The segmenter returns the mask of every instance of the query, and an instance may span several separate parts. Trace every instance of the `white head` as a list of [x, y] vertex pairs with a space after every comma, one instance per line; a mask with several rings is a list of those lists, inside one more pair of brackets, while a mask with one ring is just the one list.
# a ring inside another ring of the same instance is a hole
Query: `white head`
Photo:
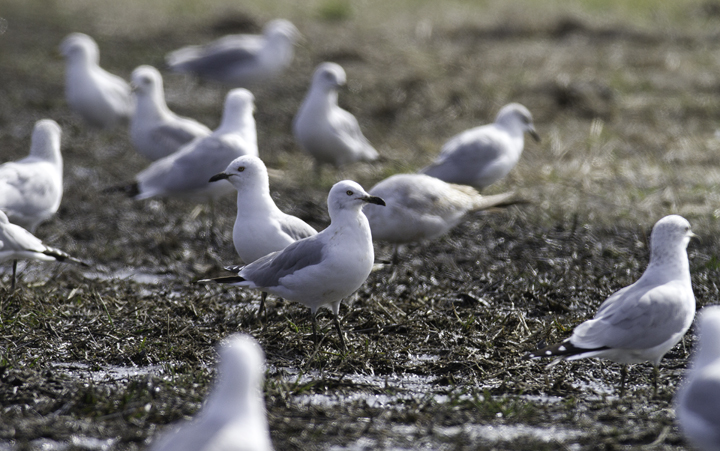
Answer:
[[346, 84], [346, 74], [343, 68], [338, 64], [330, 62], [326, 62], [320, 64], [315, 71], [312, 80], [312, 89], [320, 89], [323, 91], [334, 91]]
[[495, 120], [496, 124], [502, 125], [507, 128], [517, 130], [522, 133], [527, 132], [537, 141], [539, 142], [540, 138], [535, 129], [533, 123], [532, 115], [526, 107], [518, 103], [511, 103], [504, 106], [498, 113]]
[[669, 215], [657, 221], [652, 230], [650, 239], [651, 245], [651, 260], [660, 259], [669, 254], [676, 252], [678, 248], [684, 251], [686, 249], [690, 238], [697, 236], [690, 230], [690, 223], [684, 218], [678, 215]]
[[251, 118], [254, 111], [254, 95], [248, 90], [244, 88], [230, 90], [226, 96], [221, 124], [221, 128], [229, 127], [234, 128], [243, 125], [242, 121], [249, 115]]
[[344, 180], [335, 184], [331, 189], [328, 196], [328, 209], [332, 221], [336, 215], [340, 214], [345, 211], [359, 211], [365, 203], [370, 203], [385, 206], [384, 200], [379, 197], [373, 196], [369, 194], [356, 182], [349, 180]]
[[709, 306], [703, 308], [699, 313], [697, 322], [699, 341], [699, 350], [697, 351], [693, 360], [693, 367], [701, 368], [720, 359], [720, 306]]
[[81, 61], [88, 63], [89, 62], [97, 64], [99, 61], [99, 49], [97, 43], [88, 35], [81, 33], [72, 33], [63, 40], [60, 46], [60, 50], [62, 54], [68, 62]]
[[131, 75], [131, 85], [134, 93], [139, 96], [155, 96], [163, 93], [163, 81], [160, 72], [154, 67], [147, 65], [143, 65], [136, 68]]
[[249, 190], [254, 191], [264, 191], [269, 193], [269, 188], [268, 173], [265, 165], [260, 158], [250, 155], [245, 155], [237, 158], [228, 165], [224, 172], [215, 175], [209, 179], [209, 182], [215, 182], [221, 180], [228, 180], [240, 192]]
[[31, 139], [31, 144], [30, 155], [50, 162], [61, 163], [62, 159], [60, 152], [60, 141], [62, 132], [60, 127], [54, 120], [48, 119], [44, 119], [36, 122], [34, 128]]
[[263, 35], [269, 40], [283, 40], [294, 44], [301, 36], [299, 31], [290, 21], [283, 19], [278, 19], [268, 22], [263, 28]]

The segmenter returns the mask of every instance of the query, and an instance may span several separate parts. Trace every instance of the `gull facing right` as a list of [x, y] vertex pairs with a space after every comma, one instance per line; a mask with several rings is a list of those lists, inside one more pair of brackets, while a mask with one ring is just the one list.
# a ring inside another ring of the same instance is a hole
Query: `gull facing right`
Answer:
[[503, 107], [498, 113], [494, 123], [485, 125], [467, 130], [453, 137], [444, 144], [439, 155], [433, 163], [420, 171], [449, 183], [469, 185], [481, 190], [504, 178], [515, 166], [518, 162], [524, 147], [524, 133], [528, 132], [537, 142], [541, 140], [533, 125], [531, 113], [524, 106], [517, 103], [512, 103]]
[[237, 270], [239, 275], [198, 281], [223, 283], [256, 289], [302, 304], [310, 308], [314, 336], [316, 336], [316, 311], [323, 306], [330, 305], [334, 316], [334, 324], [338, 333], [342, 350], [346, 348], [338, 316], [341, 300], [354, 292], [364, 283], [373, 268], [374, 252], [369, 224], [361, 209], [367, 203], [385, 205], [381, 198], [369, 195], [358, 183], [348, 180], [335, 183], [328, 196], [328, 208], [332, 224], [316, 235], [296, 241], [282, 250], [267, 255], [242, 268], [225, 268], [233, 271]]
[[208, 127], [192, 119], [178, 116], [169, 109], [165, 100], [162, 77], [158, 70], [151, 66], [144, 65], [135, 69], [131, 75], [133, 92], [135, 99], [135, 111], [130, 120], [130, 139], [137, 152], [150, 160], [154, 161], [172, 154], [188, 143], [196, 139], [210, 135], [211, 131]]
[[692, 323], [697, 307], [691, 284], [687, 248], [690, 239], [696, 235], [691, 231], [689, 222], [681, 216], [671, 215], [663, 218], [654, 225], [650, 240], [651, 248], [650, 261], [644, 273], [635, 283], [616, 292], [601, 304], [594, 318], [577, 326], [570, 337], [560, 343], [530, 353], [525, 357], [532, 358], [557, 356], [569, 360], [591, 357], [600, 357], [622, 364], [621, 394], [623, 390], [626, 373], [626, 364], [650, 361], [654, 366], [654, 386], [657, 390], [658, 365], [663, 356], [680, 341]]

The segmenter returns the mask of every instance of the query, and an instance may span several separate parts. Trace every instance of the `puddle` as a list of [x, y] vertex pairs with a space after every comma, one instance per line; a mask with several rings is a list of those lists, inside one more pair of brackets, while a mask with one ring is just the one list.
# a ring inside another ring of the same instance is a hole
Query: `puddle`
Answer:
[[156, 285], [175, 280], [177, 276], [173, 274], [155, 274], [137, 269], [122, 269], [114, 272], [105, 272], [93, 271], [83, 272], [83, 276], [88, 279], [108, 281], [113, 280], [122, 280], [131, 281], [139, 284]]
[[138, 367], [106, 366], [98, 367], [80, 363], [70, 363], [56, 362], [51, 364], [52, 368], [61, 373], [76, 378], [90, 380], [94, 382], [111, 382], [127, 380], [134, 377], [149, 375], [155, 375], [159, 376], [165, 374], [165, 369], [164, 365], [154, 365]]

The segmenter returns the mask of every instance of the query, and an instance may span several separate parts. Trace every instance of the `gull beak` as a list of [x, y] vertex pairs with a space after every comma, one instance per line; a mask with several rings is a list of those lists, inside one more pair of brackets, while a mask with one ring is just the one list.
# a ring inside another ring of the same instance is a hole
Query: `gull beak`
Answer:
[[528, 132], [533, 139], [537, 142], [541, 142], [541, 140], [540, 136], [537, 132], [534, 127], [531, 126], [528, 130]]
[[701, 237], [691, 231], [688, 231], [686, 235], [687, 236], [691, 239], [695, 239], [699, 242], [701, 242]]
[[132, 83], [130, 84], [131, 92], [135, 93], [136, 92], [137, 92], [139, 88], [136, 84]]
[[385, 201], [381, 198], [376, 196], [366, 196], [361, 199], [365, 202], [383, 206], [387, 206], [386, 205]]
[[221, 180], [225, 180], [229, 178], [230, 176], [231, 175], [223, 172], [222, 172], [212, 176], [209, 180], [209, 182], [215, 182]]

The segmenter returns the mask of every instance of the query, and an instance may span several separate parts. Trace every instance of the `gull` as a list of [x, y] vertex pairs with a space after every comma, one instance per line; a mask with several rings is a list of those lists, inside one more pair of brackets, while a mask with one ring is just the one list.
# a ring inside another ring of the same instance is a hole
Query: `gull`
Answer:
[[277, 19], [267, 23], [263, 29], [263, 35], [229, 35], [204, 46], [189, 46], [173, 51], [165, 57], [170, 70], [195, 74], [202, 78], [234, 87], [247, 87], [274, 77], [286, 69], [292, 61], [294, 52], [293, 47], [300, 35], [296, 27], [289, 21], [282, 19]]
[[[222, 172], [210, 178], [210, 182], [225, 180], [229, 181], [237, 191], [237, 215], [233, 230], [233, 242], [237, 253], [244, 263], [248, 264], [270, 253], [281, 250], [297, 240], [316, 235], [317, 231], [299, 218], [283, 213], [275, 204], [270, 194], [268, 173], [266, 167], [260, 158], [250, 155], [246, 155], [237, 158]], [[263, 291], [258, 315], [263, 312], [267, 292]]]
[[87, 35], [80, 33], [72, 33], [63, 40], [60, 47], [61, 52], [66, 59], [66, 76], [65, 89], [66, 99], [71, 109], [91, 125], [100, 128], [111, 128], [128, 120], [132, 112], [131, 88], [123, 79], [106, 71], [99, 66], [99, 50], [95, 41]]
[[369, 194], [383, 198], [388, 206], [384, 208], [369, 206], [364, 210], [371, 228], [373, 240], [388, 242], [396, 245], [394, 261], [397, 256], [397, 245], [426, 240], [433, 240], [447, 233], [458, 224], [468, 212], [481, 210], [508, 204], [515, 195], [511, 192], [490, 196], [482, 196], [474, 189], [468, 186], [449, 184], [436, 178], [421, 174], [396, 174], [380, 182], [369, 190]]
[[594, 318], [577, 326], [570, 337], [562, 342], [530, 353], [525, 357], [532, 358], [557, 356], [569, 360], [591, 357], [599, 357], [623, 364], [621, 375], [621, 393], [623, 392], [627, 364], [650, 361], [654, 366], [654, 386], [657, 391], [658, 366], [663, 356], [680, 341], [692, 323], [695, 313], [696, 303], [691, 284], [687, 248], [689, 240], [696, 235], [691, 231], [689, 222], [681, 216], [669, 215], [659, 220], [653, 227], [650, 240], [651, 248], [650, 262], [642, 276], [634, 283], [616, 292], [601, 304]]
[[712, 306], [703, 308], [698, 315], [699, 341], [699, 348], [691, 362], [684, 382], [678, 391], [675, 398], [676, 419], [685, 437], [697, 448], [704, 451], [716, 451], [720, 449], [720, 306]]
[[10, 220], [33, 233], [39, 224], [48, 219], [57, 212], [63, 195], [63, 161], [60, 151], [61, 128], [54, 120], [44, 119], [35, 123], [31, 139], [31, 146], [29, 156], [14, 162], [10, 162], [0, 165], [0, 210], [3, 210]]
[[229, 267], [225, 269], [238, 272], [236, 276], [202, 280], [198, 282], [215, 282], [256, 289], [302, 304], [310, 308], [314, 336], [316, 336], [316, 311], [323, 306], [330, 305], [334, 316], [334, 324], [338, 333], [342, 349], [346, 349], [338, 316], [341, 300], [356, 291], [366, 280], [372, 269], [374, 261], [374, 254], [370, 228], [366, 217], [362, 212], [362, 206], [368, 203], [384, 205], [384, 201], [378, 197], [369, 195], [358, 183], [348, 180], [337, 182], [331, 189], [328, 196], [328, 208], [332, 224], [318, 234], [294, 242], [282, 250], [267, 255], [244, 267]]
[[192, 421], [182, 422], [153, 442], [149, 451], [271, 451], [273, 447], [271, 441], [262, 390], [265, 360], [264, 354], [258, 342], [248, 335], [234, 334], [227, 338], [220, 346], [218, 352], [219, 356], [218, 373], [215, 384], [205, 404]]
[[66, 261], [88, 266], [87, 264], [77, 259], [58, 249], [44, 245], [42, 241], [29, 232], [24, 228], [10, 222], [6, 214], [0, 209], [0, 262], [13, 260], [13, 273], [12, 278], [11, 291], [15, 291], [17, 260], [23, 259], [45, 261]]
[[331, 164], [337, 167], [357, 161], [371, 161], [378, 158], [378, 153], [361, 132], [357, 119], [349, 112], [339, 107], [337, 103], [338, 88], [346, 83], [346, 74], [342, 67], [334, 63], [327, 62], [319, 65], [315, 71], [310, 89], [293, 121], [293, 133], [300, 146], [314, 158], [318, 172], [322, 164]]
[[250, 91], [243, 88], [237, 88], [227, 93], [221, 125], [208, 136], [195, 139], [176, 152], [158, 160], [136, 175], [135, 182], [108, 189], [108, 191], [122, 191], [137, 200], [155, 197], [182, 197], [200, 200], [213, 200], [232, 191], [232, 186], [209, 182], [209, 178], [226, 168], [229, 163], [241, 155], [258, 155], [254, 115], [254, 98]]
[[517, 103], [512, 103], [503, 107], [499, 112], [493, 124], [489, 124], [467, 130], [453, 137], [444, 144], [438, 157], [432, 164], [419, 171], [449, 183], [469, 185], [481, 190], [504, 178], [518, 162], [524, 147], [524, 132], [528, 132], [537, 142], [541, 140], [533, 125], [531, 113], [524, 106]]
[[143, 65], [135, 69], [131, 75], [133, 92], [135, 97], [135, 110], [130, 120], [130, 138], [136, 150], [142, 155], [150, 160], [154, 161], [167, 156], [177, 151], [184, 145], [196, 139], [210, 135], [211, 131], [208, 127], [192, 119], [178, 116], [169, 109], [165, 101], [162, 77], [158, 70], [151, 66]]

